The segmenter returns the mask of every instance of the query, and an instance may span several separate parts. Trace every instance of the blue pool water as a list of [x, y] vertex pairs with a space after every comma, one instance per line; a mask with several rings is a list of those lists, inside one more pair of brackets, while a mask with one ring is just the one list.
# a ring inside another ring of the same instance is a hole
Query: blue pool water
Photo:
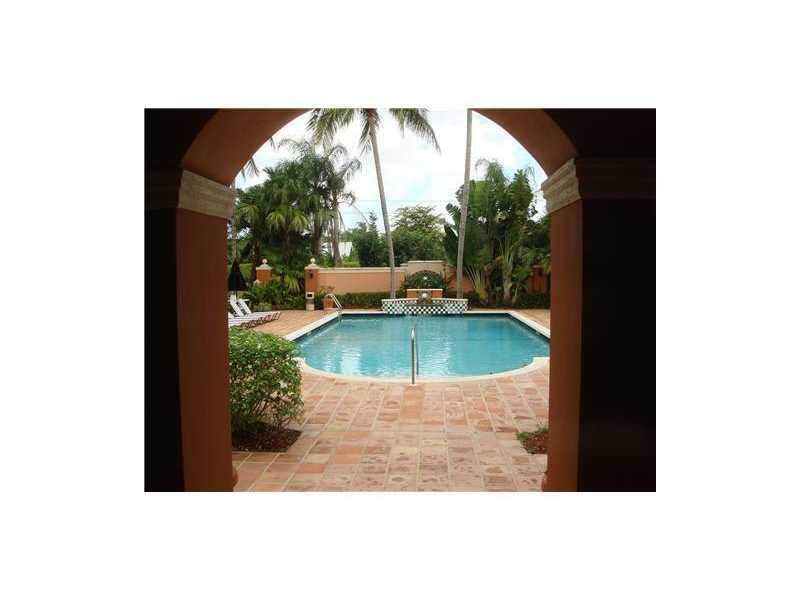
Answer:
[[297, 340], [301, 355], [309, 366], [325, 371], [348, 375], [399, 377], [410, 377], [410, 333], [416, 323], [421, 378], [480, 375], [498, 373], [526, 366], [536, 357], [549, 357], [549, 340], [508, 315], [427, 316], [367, 316], [345, 315], [340, 322], [334, 320]]

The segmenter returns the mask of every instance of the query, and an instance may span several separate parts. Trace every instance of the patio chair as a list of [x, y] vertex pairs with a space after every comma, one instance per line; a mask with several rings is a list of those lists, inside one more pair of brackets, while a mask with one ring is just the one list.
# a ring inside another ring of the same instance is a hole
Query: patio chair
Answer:
[[228, 312], [228, 324], [229, 328], [231, 327], [238, 326], [247, 328], [255, 326], [261, 324], [261, 319], [257, 318], [252, 318], [248, 316], [242, 317], [235, 316]]
[[247, 303], [243, 298], [239, 298], [238, 303], [243, 312], [247, 315], [257, 316], [261, 316], [264, 320], [264, 322], [270, 322], [276, 320], [280, 317], [280, 311], [252, 312]]
[[[242, 310], [233, 297], [229, 297], [229, 304], [235, 315], [234, 320], [236, 324], [241, 326], [250, 327], [264, 323], [268, 320], [263, 314], [253, 313], [248, 312], [249, 314], [242, 311]], [[231, 323], [231, 319], [229, 317], [229, 323]]]

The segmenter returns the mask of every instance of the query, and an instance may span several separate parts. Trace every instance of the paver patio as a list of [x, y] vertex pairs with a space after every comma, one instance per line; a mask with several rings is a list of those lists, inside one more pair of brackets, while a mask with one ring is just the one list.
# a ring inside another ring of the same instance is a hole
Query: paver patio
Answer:
[[[408, 384], [360, 381], [303, 373], [302, 393], [306, 407], [301, 436], [286, 453], [233, 453], [233, 463], [240, 475], [235, 491], [539, 491], [546, 466], [546, 455], [528, 455], [516, 438], [517, 431], [532, 431], [548, 421], [549, 359], [538, 361], [535, 369], [520, 375], [439, 383]], [[280, 320], [256, 328], [282, 336], [325, 316], [322, 312], [285, 311]], [[522, 311], [518, 312], [549, 326], [549, 311]]]

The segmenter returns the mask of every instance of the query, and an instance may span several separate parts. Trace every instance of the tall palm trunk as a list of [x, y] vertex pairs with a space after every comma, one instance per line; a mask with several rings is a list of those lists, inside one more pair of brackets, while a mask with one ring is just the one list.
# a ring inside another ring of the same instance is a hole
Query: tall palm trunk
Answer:
[[375, 164], [379, 193], [387, 243], [390, 272], [390, 298], [394, 299], [396, 295], [395, 284], [395, 261], [389, 216], [385, 195], [377, 141], [377, 137], [374, 128], [370, 129], [370, 139], [372, 147]]
[[460, 206], [460, 218], [458, 239], [457, 262], [457, 298], [463, 298], [463, 292], [462, 283], [463, 275], [463, 264], [465, 240], [465, 234], [469, 201], [470, 177], [471, 149], [471, 136], [472, 116], [471, 109], [467, 109], [467, 130], [464, 181]]
[[341, 266], [341, 260], [339, 244], [339, 220], [340, 218], [338, 206], [338, 201], [334, 200], [334, 213], [332, 223], [332, 238], [331, 242], [334, 261], [334, 266], [336, 267]]

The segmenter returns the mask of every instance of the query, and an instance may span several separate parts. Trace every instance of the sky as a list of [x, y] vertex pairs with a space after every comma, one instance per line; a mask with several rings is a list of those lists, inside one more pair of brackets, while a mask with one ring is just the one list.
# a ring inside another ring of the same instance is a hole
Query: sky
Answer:
[[[447, 217], [445, 206], [455, 200], [455, 192], [463, 184], [466, 135], [466, 109], [429, 111], [429, 119], [439, 142], [441, 154], [408, 130], [403, 136], [387, 111], [380, 110], [382, 121], [378, 140], [387, 204], [391, 216], [398, 207], [424, 205], [433, 207], [440, 216]], [[511, 176], [516, 170], [530, 166], [534, 168], [536, 187], [541, 185], [546, 176], [534, 158], [511, 136], [502, 127], [473, 111], [471, 176], [473, 180], [482, 178], [482, 173], [474, 167], [479, 158], [496, 159], [502, 164], [507, 176]], [[382, 222], [377, 182], [372, 154], [361, 155], [358, 148], [359, 128], [355, 119], [350, 126], [339, 133], [336, 140], [346, 147], [351, 156], [356, 156], [362, 161], [362, 170], [352, 178], [348, 189], [356, 194], [358, 210], [348, 207], [342, 209], [345, 226], [350, 229], [363, 219], [362, 215], [373, 211], [378, 217], [378, 226], [382, 229]], [[255, 160], [260, 170], [281, 160], [291, 158], [292, 154], [286, 149], [275, 149], [267, 143], [256, 152]], [[273, 138], [276, 144], [286, 138], [299, 139], [307, 137], [306, 128], [309, 112], [284, 126]], [[237, 178], [237, 188], [247, 188], [266, 179], [262, 172], [258, 178]], [[544, 202], [540, 197], [536, 206], [541, 215], [544, 211]]]

